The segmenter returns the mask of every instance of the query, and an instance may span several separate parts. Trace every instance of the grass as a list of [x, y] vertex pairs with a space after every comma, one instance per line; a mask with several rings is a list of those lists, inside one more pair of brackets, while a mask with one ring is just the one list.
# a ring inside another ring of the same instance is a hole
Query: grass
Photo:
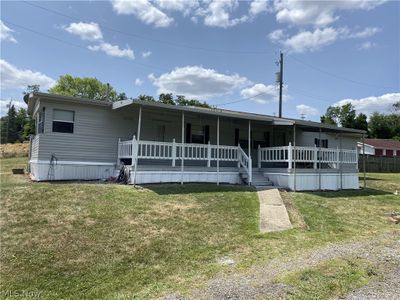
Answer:
[[368, 283], [371, 278], [375, 276], [375, 273], [368, 262], [358, 258], [352, 258], [350, 259], [337, 259], [324, 262], [313, 268], [309, 268], [303, 271], [286, 274], [277, 280], [277, 282], [287, 284], [293, 287], [289, 292], [288, 299], [328, 299], [334, 297], [343, 297], [350, 291]]
[[[380, 233], [398, 228], [387, 222], [384, 213], [399, 209], [399, 197], [392, 193], [400, 189], [400, 174], [369, 174], [368, 190], [314, 193], [289, 193], [293, 208], [293, 214], [302, 225], [292, 230], [262, 235], [258, 233], [258, 200], [254, 189], [239, 186], [193, 185], [153, 185], [141, 190], [128, 186], [109, 184], [64, 182], [50, 183], [32, 183], [23, 175], [11, 175], [11, 168], [26, 166], [26, 159], [20, 158], [1, 159], [1, 250], [0, 291], [17, 290], [41, 291], [41, 297], [45, 299], [64, 298], [111, 299], [152, 298], [173, 291], [186, 294], [193, 288], [204, 286], [208, 279], [220, 272], [246, 272], [250, 266], [281, 256], [295, 255], [304, 251], [333, 242], [370, 238]], [[217, 259], [228, 255], [237, 263], [233, 266], [221, 266]]]

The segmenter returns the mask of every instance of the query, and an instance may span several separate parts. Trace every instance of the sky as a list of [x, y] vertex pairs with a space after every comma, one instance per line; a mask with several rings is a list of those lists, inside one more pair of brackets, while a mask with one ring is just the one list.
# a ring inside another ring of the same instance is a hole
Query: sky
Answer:
[[375, 111], [387, 113], [393, 103], [400, 100], [400, 1], [373, 1], [360, 0], [348, 1], [267, 1], [207, 0], [203, 1], [177, 0], [137, 0], [127, 1], [116, 0], [112, 1], [2, 1], [0, 30], [1, 46], [1, 65], [0, 106], [2, 115], [6, 113], [6, 105], [11, 99], [17, 107], [23, 107], [22, 94], [28, 84], [39, 84], [44, 93], [64, 74], [82, 77], [95, 77], [134, 98], [142, 94], [158, 97], [159, 93], [171, 93], [201, 100], [219, 108], [273, 115], [278, 114], [278, 89], [275, 80], [278, 69], [279, 51], [283, 52], [284, 81], [283, 116], [318, 120], [330, 105], [353, 104], [358, 112], [369, 114]]

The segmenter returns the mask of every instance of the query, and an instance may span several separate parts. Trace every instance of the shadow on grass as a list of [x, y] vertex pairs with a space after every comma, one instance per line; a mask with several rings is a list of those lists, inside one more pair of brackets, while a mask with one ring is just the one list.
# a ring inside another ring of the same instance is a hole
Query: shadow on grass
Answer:
[[326, 198], [338, 198], [342, 197], [347, 198], [352, 197], [369, 196], [386, 195], [393, 194], [389, 192], [382, 190], [370, 188], [365, 188], [367, 189], [352, 190], [330, 191], [323, 191], [307, 192], [303, 192], [312, 195], [314, 195]]
[[[380, 178], [368, 177], [367, 175], [366, 180], [369, 181], [384, 181], [385, 179]], [[359, 181], [363, 181], [364, 179], [364, 177], [363, 176], [359, 176]]]
[[189, 183], [187, 184], [151, 184], [141, 185], [141, 186], [150, 190], [154, 192], [159, 195], [178, 194], [204, 193], [223, 192], [235, 192], [252, 191], [256, 190], [252, 187], [238, 185], [222, 184], [219, 185], [206, 183]]

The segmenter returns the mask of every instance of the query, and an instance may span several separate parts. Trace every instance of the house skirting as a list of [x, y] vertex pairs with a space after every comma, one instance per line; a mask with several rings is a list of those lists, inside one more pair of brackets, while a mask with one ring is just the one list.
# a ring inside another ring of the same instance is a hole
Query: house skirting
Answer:
[[306, 171], [298, 170], [294, 174], [293, 170], [284, 172], [275, 171], [272, 169], [267, 170], [263, 170], [265, 176], [277, 186], [288, 188], [288, 189], [297, 191], [328, 190], [353, 189], [359, 189], [359, 175], [357, 171], [351, 172], [345, 172], [341, 174], [337, 171], [332, 170], [319, 172], [315, 170]]
[[[135, 182], [137, 184], [164, 183], [178, 183], [182, 182], [187, 183], [193, 182], [198, 183], [214, 183], [241, 184], [242, 182], [238, 172], [219, 172], [217, 175], [217, 172], [197, 171], [185, 171], [182, 173], [178, 171], [136, 171]], [[133, 179], [133, 171], [131, 171], [131, 184]]]
[[49, 161], [30, 161], [30, 173], [32, 180], [37, 181], [67, 180], [91, 180], [106, 179], [115, 175], [115, 166], [113, 163], [95, 162], [62, 161], [58, 161], [51, 165]]

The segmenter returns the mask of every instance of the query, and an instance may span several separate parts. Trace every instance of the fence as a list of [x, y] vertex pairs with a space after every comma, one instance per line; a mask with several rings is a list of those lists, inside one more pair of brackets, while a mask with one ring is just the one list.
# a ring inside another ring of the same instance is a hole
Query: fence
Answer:
[[[387, 157], [385, 156], [376, 156], [366, 155], [365, 158], [366, 172], [396, 172], [394, 173], [400, 172], [400, 156]], [[361, 153], [359, 156], [359, 171], [362, 172], [363, 170], [363, 156]]]

